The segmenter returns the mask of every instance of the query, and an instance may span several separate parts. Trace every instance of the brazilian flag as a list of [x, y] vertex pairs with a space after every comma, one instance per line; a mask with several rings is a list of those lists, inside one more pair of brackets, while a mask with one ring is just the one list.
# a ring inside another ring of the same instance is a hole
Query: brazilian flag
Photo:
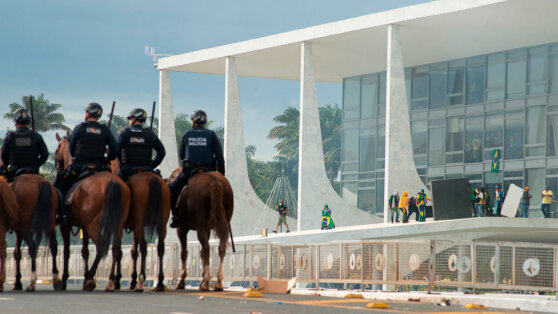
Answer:
[[499, 171], [499, 167], [501, 151], [498, 149], [494, 150], [493, 149], [493, 154], [491, 166], [491, 172], [497, 172]]

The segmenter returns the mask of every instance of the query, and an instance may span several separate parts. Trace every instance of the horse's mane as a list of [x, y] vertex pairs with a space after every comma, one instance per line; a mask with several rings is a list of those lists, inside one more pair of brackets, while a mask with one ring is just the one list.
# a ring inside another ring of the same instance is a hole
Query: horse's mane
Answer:
[[18, 204], [14, 194], [8, 182], [4, 177], [0, 177], [0, 184], [1, 208], [9, 219], [11, 224], [17, 223], [18, 219]]

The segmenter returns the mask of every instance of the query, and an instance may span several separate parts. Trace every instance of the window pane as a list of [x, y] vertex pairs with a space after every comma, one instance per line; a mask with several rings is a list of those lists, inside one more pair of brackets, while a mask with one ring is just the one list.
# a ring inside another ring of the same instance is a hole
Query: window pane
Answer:
[[362, 86], [361, 113], [361, 118], [370, 118], [376, 115], [377, 109], [377, 76], [372, 76], [374, 77], [369, 77], [363, 78]]
[[384, 72], [380, 74], [379, 93], [380, 98], [379, 103], [379, 115], [381, 116], [385, 116], [386, 110], [386, 72]]
[[468, 94], [467, 101], [468, 104], [473, 104], [482, 103], [484, 100], [484, 92], [485, 88], [484, 86], [485, 76], [485, 72], [484, 57], [483, 59], [470, 61], [470, 64], [467, 70], [467, 90]]
[[507, 73], [507, 98], [519, 98], [525, 96], [525, 90], [526, 68], [526, 60], [517, 60], [515, 61], [508, 62]]
[[[462, 94], [464, 89], [465, 75], [465, 60], [450, 62], [449, 66], [448, 75], [448, 82], [447, 91], [448, 95], [455, 94]], [[457, 95], [455, 96], [450, 96], [448, 104], [453, 105], [463, 104], [463, 95]]]
[[441, 65], [434, 65], [431, 67], [430, 78], [430, 109], [443, 108], [446, 106], [446, 94], [447, 74], [445, 64]]
[[353, 119], [358, 118], [359, 113], [360, 89], [360, 78], [352, 78], [350, 79], [345, 79], [343, 98], [343, 109], [345, 119]]
[[[540, 196], [542, 191], [543, 191], [546, 183], [545, 172], [546, 172], [544, 168], [537, 168], [535, 169], [526, 169], [526, 180], [525, 185], [529, 187], [533, 196], [530, 203], [532, 205], [540, 206], [542, 199]], [[532, 217], [541, 217], [542, 213], [539, 211], [531, 211]]]
[[426, 121], [412, 121], [411, 124], [412, 141], [413, 147], [413, 154], [426, 154], [426, 144], [427, 128]]
[[427, 65], [422, 67], [417, 67], [413, 69], [412, 90], [412, 100], [413, 98], [412, 106], [412, 110], [422, 109], [426, 109], [427, 104], [426, 100], [416, 100], [421, 99], [428, 97], [428, 73], [429, 69]]
[[502, 114], [498, 113], [499, 114], [487, 114], [486, 117], [485, 128], [486, 126], [485, 145], [486, 148], [501, 147], [503, 146], [503, 136], [504, 118]]
[[[530, 56], [529, 61], [528, 68], [529, 66], [528, 75], [529, 88], [528, 92], [530, 95], [541, 94], [545, 93], [545, 86], [547, 69], [548, 69], [547, 63], [547, 59], [546, 55], [537, 55], [535, 56]], [[532, 84], [537, 82], [539, 84]]]
[[377, 180], [376, 185], [376, 190], [375, 188], [376, 194], [375, 214], [383, 216], [384, 192], [384, 181], [384, 179]]
[[508, 160], [511, 159], [519, 159], [523, 158], [524, 136], [524, 122], [523, 111], [517, 111], [506, 115], [505, 124], [505, 145], [504, 158]]
[[447, 152], [463, 151], [464, 125], [464, 119], [461, 117], [452, 117], [448, 119], [448, 125], [447, 148]]
[[359, 170], [360, 172], [371, 171], [375, 170], [375, 166], [376, 156], [375, 157], [376, 138], [375, 134], [373, 135], [366, 135], [360, 137], [360, 149]]
[[505, 79], [505, 54], [503, 53], [488, 56], [487, 77], [487, 100], [504, 99]]
[[482, 142], [483, 126], [484, 122], [482, 116], [473, 117], [467, 118], [466, 127], [465, 155], [465, 163], [482, 162]]
[[558, 54], [556, 54], [551, 57], [551, 69], [552, 73], [551, 82], [551, 93], [558, 93]]
[[551, 115], [549, 116], [548, 117], [548, 144], [547, 146], [548, 150], [547, 152], [548, 156], [558, 156], [558, 115]]
[[343, 161], [354, 161], [358, 160], [358, 129], [344, 129], [343, 132]]
[[429, 128], [429, 154], [428, 159], [431, 166], [443, 165], [444, 163], [445, 150], [444, 146], [445, 140], [445, 128], [439, 127], [434, 128]]
[[342, 185], [341, 194], [343, 199], [348, 203], [353, 206], [357, 206], [357, 183], [355, 182], [343, 182]]
[[378, 128], [378, 140], [377, 153], [377, 157], [378, 159], [383, 158], [385, 158], [385, 125], [379, 125]]
[[538, 106], [536, 107], [529, 107], [527, 110], [527, 124], [526, 135], [527, 144], [532, 144], [545, 143], [546, 127], [546, 111], [543, 106]]
[[359, 190], [358, 195], [358, 208], [359, 208], [370, 213], [374, 213], [374, 201], [375, 191], [376, 190], [373, 189], [369, 190]]

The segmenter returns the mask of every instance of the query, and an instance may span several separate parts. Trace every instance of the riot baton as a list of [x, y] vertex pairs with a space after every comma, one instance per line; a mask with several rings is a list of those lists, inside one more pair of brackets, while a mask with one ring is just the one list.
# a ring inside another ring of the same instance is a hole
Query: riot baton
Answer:
[[32, 130], [35, 131], [34, 119], [33, 108], [33, 99], [31, 94], [29, 97], [30, 110], [31, 118]]
[[232, 250], [234, 254], [236, 252], [233, 238], [231, 224], [230, 226], [230, 221], [229, 223], [229, 227], [230, 237], [232, 246]]
[[110, 129], [111, 124], [113, 115], [113, 113], [115, 106], [115, 101], [113, 101], [111, 110], [109, 118], [108, 125], [107, 127]]
[[156, 101], [153, 101], [152, 112], [150, 124], [150, 129], [152, 130], [153, 127], [154, 115], [156, 103]]

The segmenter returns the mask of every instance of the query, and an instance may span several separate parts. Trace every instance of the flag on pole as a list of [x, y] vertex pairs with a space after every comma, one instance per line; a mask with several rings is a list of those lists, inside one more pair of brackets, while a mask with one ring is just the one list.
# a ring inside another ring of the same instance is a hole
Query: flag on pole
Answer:
[[491, 172], [498, 172], [499, 170], [499, 165], [500, 155], [501, 153], [499, 149], [495, 149], [494, 151], [493, 149], [493, 154], [491, 166]]

